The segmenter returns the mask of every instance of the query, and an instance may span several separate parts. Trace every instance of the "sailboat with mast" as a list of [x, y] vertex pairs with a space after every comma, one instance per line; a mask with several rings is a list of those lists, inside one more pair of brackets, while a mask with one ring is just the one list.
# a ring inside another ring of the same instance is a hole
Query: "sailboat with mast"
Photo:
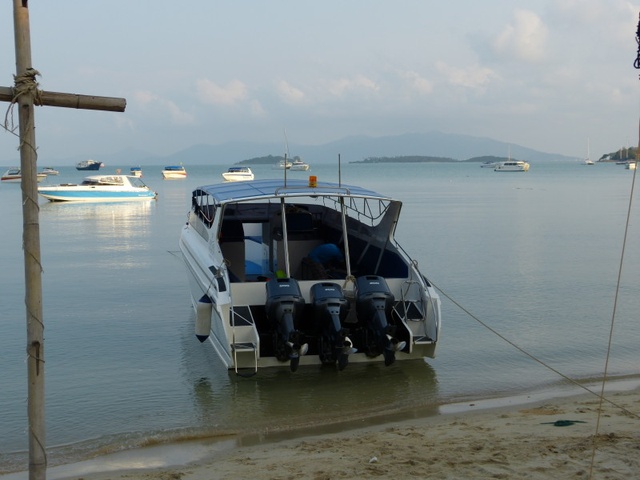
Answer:
[[586, 158], [583, 162], [584, 165], [592, 165], [596, 164], [590, 159], [590, 143], [588, 138], [587, 145], [587, 154]]

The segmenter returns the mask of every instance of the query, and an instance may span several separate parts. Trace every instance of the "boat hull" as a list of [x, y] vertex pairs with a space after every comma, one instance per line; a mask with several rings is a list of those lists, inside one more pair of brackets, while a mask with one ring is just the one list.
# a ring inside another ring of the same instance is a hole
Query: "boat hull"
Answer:
[[[23, 180], [22, 179], [21, 175], [17, 176], [2, 176], [0, 179], [3, 183], [19, 183]], [[45, 174], [39, 174], [41, 173], [37, 174], [37, 182], [39, 183], [43, 181], [48, 176]]]
[[167, 172], [163, 171], [162, 174], [164, 179], [183, 179], [187, 177], [187, 176], [186, 172]]
[[101, 163], [97, 162], [95, 163], [88, 164], [82, 165], [78, 165], [76, 166], [76, 170], [83, 171], [98, 171], [101, 167]]
[[129, 201], [152, 200], [156, 197], [155, 193], [149, 190], [131, 191], [104, 191], [104, 190], [68, 187], [56, 187], [46, 188], [40, 187], [38, 193], [43, 197], [54, 202], [59, 201], [82, 202], [124, 202]]
[[254, 180], [254, 175], [250, 174], [242, 175], [235, 174], [223, 173], [222, 176], [224, 180], [229, 182], [248, 181]]

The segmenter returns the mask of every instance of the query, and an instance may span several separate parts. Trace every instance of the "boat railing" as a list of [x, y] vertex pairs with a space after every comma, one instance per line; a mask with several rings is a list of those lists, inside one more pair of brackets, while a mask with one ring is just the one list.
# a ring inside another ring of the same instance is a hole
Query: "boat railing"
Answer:
[[280, 187], [275, 190], [275, 196], [282, 196], [291, 191], [303, 191], [316, 190], [324, 194], [331, 193], [336, 194], [340, 194], [348, 196], [351, 195], [350, 189], [345, 187], [328, 187], [324, 186], [320, 187], [310, 187], [305, 185], [303, 186], [286, 186]]

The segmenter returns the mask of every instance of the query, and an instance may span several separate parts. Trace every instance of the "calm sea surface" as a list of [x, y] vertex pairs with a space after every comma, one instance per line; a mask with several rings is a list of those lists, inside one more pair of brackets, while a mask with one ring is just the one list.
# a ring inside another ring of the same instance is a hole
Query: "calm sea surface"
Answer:
[[[528, 357], [480, 323], [484, 324], [564, 375], [580, 381], [597, 378], [603, 373], [616, 291], [633, 172], [612, 164], [586, 166], [575, 163], [534, 163], [528, 173], [497, 173], [474, 164], [343, 165], [341, 180], [392, 195], [405, 202], [396, 237], [443, 293], [443, 329], [435, 360], [397, 363], [390, 367], [351, 365], [343, 372], [306, 366], [291, 374], [287, 369], [260, 371], [256, 378], [240, 378], [226, 372], [208, 343], [200, 344], [193, 335], [194, 318], [177, 242], [190, 205], [190, 191], [197, 186], [218, 182], [227, 165], [189, 166], [187, 180], [163, 181], [160, 166], [143, 166], [143, 180], [160, 194], [156, 201], [127, 204], [51, 204], [41, 199], [40, 219], [45, 333], [47, 442], [49, 466], [150, 444], [239, 433], [262, 435], [266, 432], [335, 424], [335, 428], [392, 415], [413, 415], [435, 412], [441, 403], [502, 395], [523, 394], [568, 383], [561, 376]], [[27, 469], [26, 337], [20, 184], [4, 184], [0, 186], [0, 246], [0, 473]], [[640, 374], [640, 247], [640, 208], [634, 199], [615, 317], [609, 376]], [[313, 164], [311, 172], [291, 172], [291, 176], [317, 175], [320, 180], [338, 181], [336, 166]], [[79, 181], [84, 175], [73, 167], [62, 167], [60, 176], [48, 178], [50, 183]], [[283, 174], [269, 167], [255, 167], [256, 178], [267, 178]], [[108, 166], [99, 173], [128, 170], [130, 165]]]

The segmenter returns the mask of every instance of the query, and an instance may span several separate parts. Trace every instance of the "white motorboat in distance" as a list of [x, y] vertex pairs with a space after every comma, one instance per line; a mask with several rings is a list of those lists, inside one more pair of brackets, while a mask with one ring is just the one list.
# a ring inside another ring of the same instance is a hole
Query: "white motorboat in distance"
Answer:
[[480, 164], [480, 167], [483, 168], [491, 168], [495, 169], [499, 162], [492, 161], [488, 161]]
[[254, 180], [254, 175], [252, 171], [249, 167], [230, 167], [227, 172], [222, 173], [222, 177], [223, 177], [225, 181], [233, 182], [240, 181], [245, 181]]
[[117, 175], [96, 175], [86, 177], [81, 184], [63, 184], [48, 186], [38, 186], [38, 193], [45, 198], [53, 202], [60, 201], [91, 202], [114, 202], [148, 200], [156, 198], [157, 194], [152, 190], [137, 176]]
[[310, 165], [304, 162], [300, 159], [296, 158], [292, 163], [289, 169], [292, 171], [307, 171], [310, 169]]
[[162, 170], [162, 174], [164, 179], [183, 179], [187, 177], [187, 173], [185, 168], [181, 165], [177, 166], [167, 166]]
[[278, 169], [290, 169], [292, 165], [292, 162], [288, 160], [281, 159], [280, 161], [273, 166], [273, 168]]
[[40, 172], [41, 173], [47, 175], [59, 175], [59, 171], [51, 167], [43, 167]]
[[186, 267], [194, 309], [196, 337], [203, 343], [207, 338], [226, 367], [242, 375], [253, 374], [263, 367], [289, 367], [293, 372], [301, 365], [332, 365], [342, 371], [350, 362], [384, 362], [387, 366], [398, 360], [434, 357], [441, 326], [441, 301], [434, 287], [418, 269], [418, 264], [397, 243], [394, 234], [402, 205], [400, 201], [357, 186], [320, 182], [311, 176], [309, 182], [291, 179], [285, 184], [284, 179], [226, 183], [202, 186], [192, 192], [191, 209], [180, 236], [179, 245]]
[[[20, 183], [22, 178], [21, 168], [17, 167], [13, 167], [5, 171], [1, 178], [0, 176], [0, 181], [6, 183]], [[41, 173], [37, 173], [37, 182], [40, 182], [46, 178], [47, 178], [47, 174]]]
[[525, 172], [529, 170], [530, 164], [526, 162], [522, 161], [517, 161], [509, 160], [511, 161], [502, 162], [496, 165], [494, 171], [501, 172]]
[[141, 178], [143, 175], [142, 169], [140, 166], [130, 167], [130, 175]]

